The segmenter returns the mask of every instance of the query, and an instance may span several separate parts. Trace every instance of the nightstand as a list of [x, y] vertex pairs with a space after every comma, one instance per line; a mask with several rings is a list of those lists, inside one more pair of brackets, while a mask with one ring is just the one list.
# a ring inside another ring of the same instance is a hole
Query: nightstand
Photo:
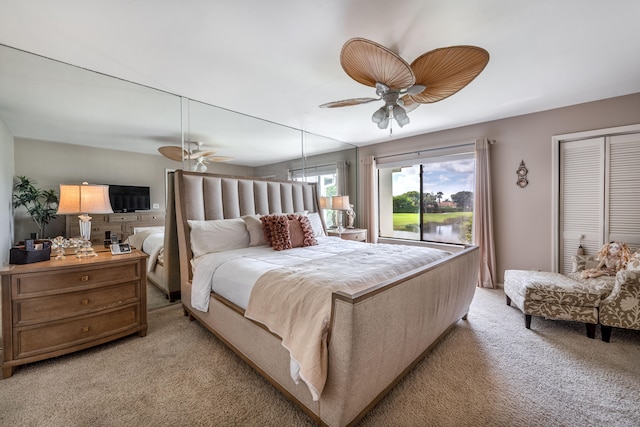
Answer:
[[366, 242], [367, 238], [367, 229], [352, 228], [354, 229], [346, 229], [341, 233], [334, 229], [328, 231], [328, 236], [335, 236], [340, 237], [344, 240], [350, 240], [362, 242]]
[[146, 279], [146, 254], [135, 250], [132, 254], [113, 255], [109, 252], [101, 252], [95, 257], [80, 259], [70, 255], [62, 260], [53, 260], [21, 265], [10, 265], [1, 269], [3, 359], [1, 364], [2, 378], [10, 378], [16, 366], [66, 354], [98, 345], [135, 333], [142, 337], [147, 334]]

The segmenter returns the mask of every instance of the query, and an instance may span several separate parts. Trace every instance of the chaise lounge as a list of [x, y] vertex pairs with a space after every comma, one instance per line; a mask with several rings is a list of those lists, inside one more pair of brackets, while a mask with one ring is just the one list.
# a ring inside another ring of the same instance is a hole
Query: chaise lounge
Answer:
[[559, 273], [521, 270], [505, 270], [504, 288], [507, 306], [513, 304], [525, 314], [525, 328], [530, 329], [532, 316], [539, 316], [551, 319], [582, 322], [586, 324], [588, 338], [595, 338], [596, 325], [600, 322], [603, 341], [609, 342], [613, 327], [640, 330], [640, 252], [638, 250], [625, 267], [614, 276], [602, 276], [594, 278], [582, 278], [582, 271], [598, 263], [594, 256], [573, 256], [573, 271], [565, 275]]

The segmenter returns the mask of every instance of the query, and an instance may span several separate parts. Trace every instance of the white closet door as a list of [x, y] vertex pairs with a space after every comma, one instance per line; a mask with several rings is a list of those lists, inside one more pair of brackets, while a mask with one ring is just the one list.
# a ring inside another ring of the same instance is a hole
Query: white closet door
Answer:
[[604, 189], [605, 181], [604, 177], [605, 141], [604, 137], [560, 143], [560, 234], [559, 254], [560, 258], [559, 268], [561, 273], [571, 272], [572, 265], [571, 256], [575, 255], [581, 240], [587, 254], [595, 255], [604, 242]]
[[606, 193], [605, 230], [605, 241], [619, 241], [626, 242], [634, 250], [640, 246], [640, 134], [630, 134], [609, 137], [608, 150], [607, 174], [608, 180], [605, 189]]

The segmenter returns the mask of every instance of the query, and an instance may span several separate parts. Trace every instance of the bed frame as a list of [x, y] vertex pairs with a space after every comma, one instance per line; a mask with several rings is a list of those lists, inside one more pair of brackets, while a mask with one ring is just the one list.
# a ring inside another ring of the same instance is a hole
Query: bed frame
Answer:
[[400, 381], [461, 318], [466, 318], [478, 278], [479, 264], [479, 248], [471, 246], [446, 258], [354, 295], [337, 292], [333, 294], [327, 382], [319, 400], [314, 402], [305, 383], [294, 384], [290, 376], [288, 351], [282, 347], [280, 339], [263, 326], [244, 317], [242, 309], [212, 293], [209, 310], [205, 313], [191, 308], [191, 253], [187, 220], [206, 220], [234, 218], [250, 214], [283, 213], [304, 211], [319, 212], [319, 201], [315, 183], [287, 182], [180, 171], [175, 172], [175, 224], [179, 250], [182, 302], [185, 315], [197, 320], [228, 346], [317, 422], [322, 425], [339, 426], [354, 424]]

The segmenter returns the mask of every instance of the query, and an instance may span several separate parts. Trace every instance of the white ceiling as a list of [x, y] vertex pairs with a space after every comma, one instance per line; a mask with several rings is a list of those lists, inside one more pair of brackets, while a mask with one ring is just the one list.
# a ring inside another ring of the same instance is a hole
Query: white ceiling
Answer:
[[[374, 89], [358, 84], [345, 74], [339, 63], [339, 51], [346, 40], [359, 35], [391, 48], [409, 62], [428, 50], [467, 43], [485, 48], [492, 56], [485, 70], [462, 91], [438, 103], [423, 105], [409, 114], [412, 122], [403, 128], [393, 127], [394, 139], [622, 95], [640, 92], [640, 2], [636, 0], [465, 0], [273, 0], [204, 1], [200, 0], [116, 0], [95, 3], [84, 0], [0, 0], [0, 43], [49, 58], [290, 127], [356, 145], [389, 141], [389, 131], [379, 130], [369, 117], [380, 106], [374, 103], [336, 109], [320, 109], [318, 105], [339, 99], [376, 96]], [[130, 92], [125, 101], [117, 96], [118, 83], [100, 84], [100, 99], [106, 102], [97, 116], [68, 108], [67, 115], [78, 121], [78, 125], [53, 127], [47, 115], [62, 120], [61, 102], [42, 102], [59, 96], [45, 92], [48, 85], [62, 87], [70, 97], [74, 92], [66, 81], [41, 78], [42, 94], [35, 97], [31, 90], [11, 91], [8, 76], [17, 80], [25, 71], [6, 72], [2, 69], [9, 62], [1, 57], [0, 114], [15, 136], [50, 140], [55, 128], [57, 140], [101, 146], [115, 121], [122, 126], [110, 136], [109, 147], [154, 153], [158, 145], [174, 142], [176, 126], [179, 119], [180, 101], [157, 93], [143, 102]], [[211, 140], [221, 155], [230, 155], [237, 143], [218, 135], [206, 135], [216, 128], [189, 129], [193, 136]], [[263, 140], [257, 156], [280, 151], [279, 147], [257, 128], [250, 138]], [[155, 118], [148, 123], [127, 107], [134, 107]], [[39, 121], [24, 119], [26, 110], [38, 110]], [[157, 142], [144, 145], [137, 137], [143, 134]], [[160, 111], [165, 102], [172, 119], [166, 118]], [[229, 116], [226, 120], [237, 129], [248, 126], [233, 122]], [[56, 74], [41, 66], [41, 75]], [[291, 139], [300, 140], [299, 132], [290, 132]]]

